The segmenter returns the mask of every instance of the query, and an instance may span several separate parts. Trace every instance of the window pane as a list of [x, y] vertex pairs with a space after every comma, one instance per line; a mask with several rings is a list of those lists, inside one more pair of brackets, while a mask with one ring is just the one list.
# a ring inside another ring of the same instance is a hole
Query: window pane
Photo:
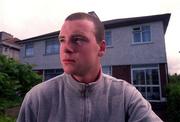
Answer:
[[159, 78], [158, 69], [153, 69], [152, 72], [153, 84], [158, 84], [159, 86]]
[[140, 32], [134, 32], [133, 34], [134, 42], [136, 43], [137, 42], [141, 42], [141, 37]]
[[146, 72], [146, 80], [147, 84], [152, 85], [159, 85], [159, 80], [158, 73], [158, 69], [147, 69]]
[[33, 49], [31, 48], [27, 49], [26, 50], [26, 56], [32, 56], [33, 54]]
[[61, 69], [47, 69], [49, 70], [45, 70], [45, 80], [51, 79], [52, 78], [63, 73], [63, 70]]
[[111, 75], [111, 66], [103, 66], [102, 69], [103, 73], [110, 75]]
[[45, 74], [51, 74], [55, 73], [55, 70], [45, 70]]
[[143, 42], [147, 42], [151, 41], [150, 30], [150, 26], [142, 26], [142, 40]]
[[30, 44], [26, 44], [25, 47], [25, 56], [33, 56], [34, 53], [33, 48], [33, 43], [28, 43]]
[[141, 85], [145, 84], [145, 77], [144, 70], [134, 70], [133, 73], [133, 84], [137, 85]]
[[106, 31], [105, 34], [106, 45], [108, 46], [112, 45], [112, 42], [111, 31]]
[[147, 32], [142, 32], [142, 39], [143, 37], [142, 41], [145, 42], [150, 42], [151, 40], [150, 35], [150, 31], [145, 31]]
[[59, 53], [59, 45], [58, 40], [48, 40], [50, 41], [46, 41], [46, 54], [55, 54]]
[[141, 92], [142, 95], [145, 99], [146, 97], [146, 88], [144, 87], [135, 87], [137, 88], [139, 92]]
[[160, 100], [160, 91], [159, 87], [147, 87], [147, 99], [150, 100]]

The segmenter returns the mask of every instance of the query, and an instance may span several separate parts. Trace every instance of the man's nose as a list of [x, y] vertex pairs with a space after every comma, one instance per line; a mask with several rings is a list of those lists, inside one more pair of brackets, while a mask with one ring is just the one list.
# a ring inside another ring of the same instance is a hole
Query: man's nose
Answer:
[[74, 48], [72, 44], [69, 42], [65, 42], [67, 43], [63, 43], [61, 47], [62, 49], [63, 47], [63, 51], [66, 53], [73, 53], [74, 52]]

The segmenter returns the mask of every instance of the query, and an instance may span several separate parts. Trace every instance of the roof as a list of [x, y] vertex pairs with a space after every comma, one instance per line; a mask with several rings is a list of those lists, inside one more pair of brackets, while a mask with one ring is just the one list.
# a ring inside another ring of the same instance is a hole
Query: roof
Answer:
[[[130, 18], [116, 19], [105, 21], [103, 21], [103, 22], [105, 29], [117, 28], [120, 27], [133, 25], [147, 23], [159, 21], [162, 21], [163, 22], [164, 32], [165, 34], [168, 25], [171, 14], [169, 13], [165, 14], [155, 15], [148, 16], [134, 17]], [[47, 39], [55, 37], [58, 37], [60, 31], [56, 31], [51, 33], [50, 33], [34, 37], [26, 39], [19, 41], [16, 42], [18, 43], [22, 43], [32, 41], [39, 41], [43, 39]]]
[[38, 41], [45, 39], [54, 38], [54, 37], [58, 37], [60, 31], [56, 31], [54, 32], [50, 32], [52, 33], [45, 34], [38, 36], [26, 39], [22, 40], [16, 41], [16, 43], [20, 43], [18, 44], [25, 42]]
[[13, 49], [20, 50], [19, 44], [18, 46], [17, 44], [6, 41], [2, 41], [1, 40], [0, 45], [2, 45], [13, 48]]
[[165, 34], [168, 25], [171, 14], [169, 13], [165, 14], [156, 15], [146, 16], [136, 17], [130, 18], [116, 19], [105, 21], [103, 22], [105, 27], [105, 29], [115, 28], [120, 27], [126, 26], [139, 24], [146, 23], [154, 22], [158, 21], [162, 21], [163, 23], [164, 28], [164, 32]]
[[10, 47], [17, 50], [20, 50], [20, 48], [18, 44], [14, 42], [19, 41], [19, 39], [17, 38], [15, 38], [10, 34], [6, 32], [2, 31], [0, 33], [0, 45], [7, 46], [5, 47]]

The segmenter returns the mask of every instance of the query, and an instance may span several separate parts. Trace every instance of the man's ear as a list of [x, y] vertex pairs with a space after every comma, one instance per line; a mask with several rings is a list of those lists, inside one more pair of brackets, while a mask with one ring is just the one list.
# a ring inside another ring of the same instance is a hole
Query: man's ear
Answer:
[[101, 57], [105, 54], [106, 46], [105, 40], [102, 40], [99, 44], [100, 49], [99, 50], [98, 56]]

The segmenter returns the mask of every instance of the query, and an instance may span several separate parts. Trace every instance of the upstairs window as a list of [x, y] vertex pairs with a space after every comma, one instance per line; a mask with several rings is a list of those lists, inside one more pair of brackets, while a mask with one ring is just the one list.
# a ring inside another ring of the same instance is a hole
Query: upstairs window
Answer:
[[34, 54], [34, 50], [33, 43], [27, 43], [25, 46], [25, 56], [28, 57], [35, 55]]
[[106, 31], [105, 33], [105, 37], [106, 45], [108, 46], [112, 46], [112, 36], [111, 31]]
[[148, 25], [141, 25], [143, 26], [134, 27], [133, 30], [133, 43], [136, 43], [134, 44], [139, 43], [146, 43], [151, 42], [151, 35], [150, 26]]
[[45, 53], [48, 54], [58, 54], [59, 52], [59, 44], [58, 40], [49, 40], [47, 41], [46, 42], [46, 48]]

